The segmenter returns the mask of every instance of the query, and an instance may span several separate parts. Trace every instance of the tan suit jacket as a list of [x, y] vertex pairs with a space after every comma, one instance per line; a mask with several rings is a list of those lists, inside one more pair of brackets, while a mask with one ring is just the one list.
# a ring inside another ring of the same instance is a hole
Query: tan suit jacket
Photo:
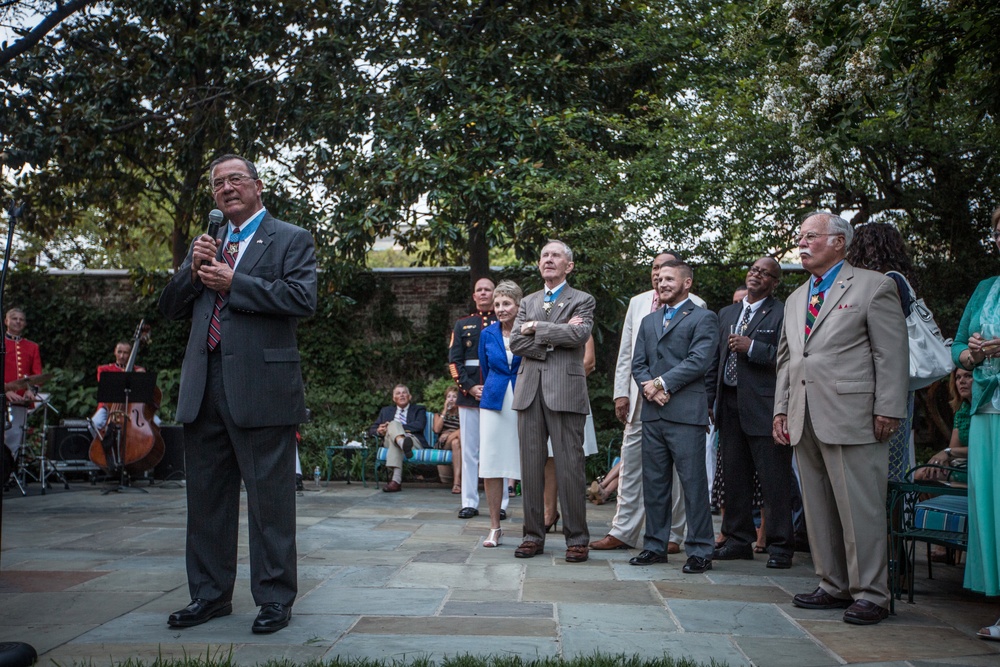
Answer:
[[804, 339], [805, 319], [811, 279], [794, 291], [786, 301], [784, 324], [779, 344], [777, 360], [777, 379], [774, 415], [787, 414], [789, 436], [794, 446], [802, 437], [806, 404], [808, 400], [812, 426], [819, 439], [828, 444], [868, 444], [876, 442], [873, 421], [875, 415], [904, 419], [907, 413], [908, 359], [907, 331], [895, 283], [883, 274], [854, 267], [845, 261], [828, 293], [808, 340]]

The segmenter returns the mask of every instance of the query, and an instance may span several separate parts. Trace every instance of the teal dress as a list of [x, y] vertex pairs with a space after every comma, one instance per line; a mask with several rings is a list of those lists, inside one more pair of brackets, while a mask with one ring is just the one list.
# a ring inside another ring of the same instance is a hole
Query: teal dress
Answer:
[[[1000, 496], [1000, 395], [997, 390], [1000, 376], [1000, 358], [986, 361], [974, 368], [969, 435], [968, 478], [969, 494], [969, 541], [964, 584], [966, 588], [992, 596], [1000, 595]], [[993, 277], [980, 283], [966, 307], [952, 349], [953, 359], [957, 365], [961, 353], [968, 348], [968, 339], [972, 333], [980, 332], [987, 339], [1000, 335], [1000, 324], [996, 321], [1000, 314], [1000, 277]]]

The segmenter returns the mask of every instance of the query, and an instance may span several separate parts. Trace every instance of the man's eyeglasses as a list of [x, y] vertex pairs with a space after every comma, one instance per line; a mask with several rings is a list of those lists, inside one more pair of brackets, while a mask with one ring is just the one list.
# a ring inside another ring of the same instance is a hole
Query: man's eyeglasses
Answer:
[[841, 234], [827, 233], [822, 234], [813, 232], [808, 233], [799, 235], [796, 239], [796, 243], [800, 244], [804, 239], [809, 246], [821, 237], [836, 236]]
[[762, 268], [756, 266], [752, 266], [747, 271], [748, 275], [758, 275], [762, 277], [767, 276], [777, 281], [778, 277]]
[[217, 192], [224, 188], [227, 183], [233, 187], [238, 188], [253, 181], [254, 179], [248, 175], [242, 174], [233, 174], [226, 177], [215, 179], [211, 184], [213, 192]]

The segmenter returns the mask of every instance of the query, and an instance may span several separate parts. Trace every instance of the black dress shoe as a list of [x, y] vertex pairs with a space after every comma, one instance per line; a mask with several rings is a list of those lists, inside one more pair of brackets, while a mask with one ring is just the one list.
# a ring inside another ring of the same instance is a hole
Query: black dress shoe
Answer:
[[402, 449], [406, 459], [412, 458], [412, 454], [414, 447], [415, 437], [408, 435], [403, 437], [402, 444]]
[[848, 623], [860, 625], [871, 625], [876, 624], [885, 619], [890, 615], [888, 610], [868, 600], [861, 599], [854, 602], [844, 613], [843, 620]]
[[713, 559], [718, 560], [753, 560], [753, 549], [749, 544], [745, 545], [741, 545], [733, 544], [731, 540], [720, 547], [713, 550]]
[[793, 597], [793, 605], [801, 608], [812, 609], [826, 609], [845, 608], [850, 607], [853, 603], [852, 598], [837, 598], [833, 596], [820, 587], [811, 593], [807, 594], [798, 594]]
[[222, 599], [211, 601], [195, 597], [187, 607], [171, 614], [168, 619], [168, 625], [172, 627], [191, 627], [202, 624], [214, 618], [228, 615], [232, 613], [232, 606], [231, 601]]
[[766, 568], [779, 569], [790, 569], [792, 566], [792, 560], [791, 556], [780, 554], [774, 555], [769, 558], [766, 564]]
[[501, 508], [500, 511], [499, 516], [500, 520], [506, 520], [507, 518], [507, 511]]
[[668, 562], [668, 557], [664, 554], [660, 554], [650, 550], [643, 550], [639, 555], [634, 557], [629, 560], [629, 565], [642, 566]]
[[695, 556], [691, 556], [687, 560], [681, 571], [687, 573], [702, 573], [712, 569], [712, 560]]
[[265, 603], [261, 608], [252, 626], [252, 632], [260, 634], [267, 633], [273, 633], [287, 626], [291, 617], [291, 606], [278, 603]]
[[458, 513], [458, 518], [463, 519], [468, 519], [479, 515], [478, 509], [471, 507], [463, 507]]

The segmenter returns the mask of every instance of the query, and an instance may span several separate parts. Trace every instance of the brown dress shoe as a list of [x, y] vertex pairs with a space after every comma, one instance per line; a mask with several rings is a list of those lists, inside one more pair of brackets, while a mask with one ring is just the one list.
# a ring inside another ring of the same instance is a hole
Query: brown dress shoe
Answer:
[[675, 542], [668, 542], [667, 549], [667, 554], [680, 554], [681, 548], [679, 544]]
[[565, 555], [565, 561], [573, 563], [588, 561], [589, 548], [584, 545], [572, 545], [567, 547]]
[[401, 484], [393, 480], [393, 481], [388, 482], [382, 490], [385, 492], [397, 492], [401, 491]]
[[860, 625], [872, 625], [886, 619], [889, 615], [889, 610], [867, 600], [861, 599], [853, 602], [844, 613], [843, 620], [848, 623]]
[[631, 549], [632, 547], [609, 534], [600, 540], [591, 542], [589, 546], [591, 549], [598, 550]]
[[806, 594], [798, 594], [793, 597], [793, 605], [801, 608], [812, 609], [825, 609], [846, 608], [851, 606], [854, 601], [849, 598], [837, 598], [831, 595], [819, 586], [812, 593]]
[[514, 552], [515, 557], [520, 558], [530, 558], [544, 553], [544, 545], [536, 542], [526, 540], [522, 542], [520, 546]]

